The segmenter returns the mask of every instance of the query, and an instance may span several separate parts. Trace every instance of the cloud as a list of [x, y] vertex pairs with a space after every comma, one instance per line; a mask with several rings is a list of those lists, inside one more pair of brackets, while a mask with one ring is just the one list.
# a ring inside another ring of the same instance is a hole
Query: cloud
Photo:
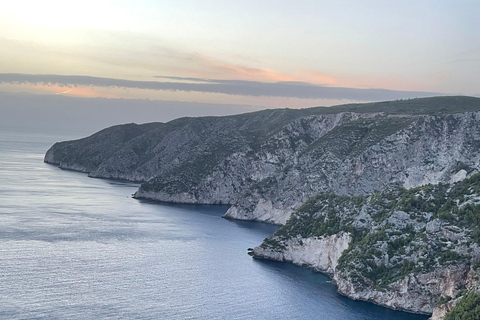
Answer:
[[[159, 47], [159, 54], [169, 59], [169, 64], [162, 64], [162, 70], [176, 74], [180, 74], [192, 76], [208, 75], [208, 77], [226, 79], [230, 78], [244, 80], [266, 81], [270, 82], [277, 81], [295, 81], [299, 78], [266, 68], [258, 68], [229, 63], [215, 58], [192, 52], [182, 51], [164, 47]], [[306, 73], [310, 76], [310, 71], [300, 73]], [[240, 58], [240, 60], [245, 60], [245, 58]], [[319, 80], [316, 76], [314, 79]], [[326, 78], [320, 80], [325, 80]]]
[[433, 92], [409, 91], [402, 91], [382, 89], [364, 89], [341, 87], [330, 87], [301, 82], [291, 81], [273, 82], [275, 83], [243, 80], [225, 80], [196, 78], [166, 77], [161, 78], [177, 81], [140, 81], [120, 79], [72, 75], [37, 74], [1, 73], [0, 78], [0, 83], [21, 84], [32, 84], [55, 85], [66, 87], [112, 87], [191, 92], [216, 93], [231, 95], [262, 97], [279, 97], [309, 99], [347, 99], [359, 101], [373, 101], [432, 96], [440, 94]]
[[65, 94], [71, 92], [72, 92], [71, 88], [70, 90], [68, 90], [61, 92], [56, 93], [57, 95], [61, 94]]

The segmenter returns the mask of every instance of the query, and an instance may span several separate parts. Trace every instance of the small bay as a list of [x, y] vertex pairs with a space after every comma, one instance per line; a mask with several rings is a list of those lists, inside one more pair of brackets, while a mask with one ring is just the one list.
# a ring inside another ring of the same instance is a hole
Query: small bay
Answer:
[[255, 260], [247, 255], [247, 248], [260, 244], [264, 238], [275, 231], [277, 227], [269, 224], [228, 220], [221, 218], [227, 206], [169, 205], [131, 199], [139, 185], [131, 183], [88, 178], [86, 174], [62, 170], [42, 162], [45, 152], [54, 142], [75, 138], [63, 133], [31, 133], [16, 131], [0, 131], [0, 142], [0, 313], [0, 319], [327, 319], [331, 320], [424, 319], [428, 317], [389, 310], [369, 303], [353, 301], [336, 293], [336, 287], [323, 275], [285, 263]]

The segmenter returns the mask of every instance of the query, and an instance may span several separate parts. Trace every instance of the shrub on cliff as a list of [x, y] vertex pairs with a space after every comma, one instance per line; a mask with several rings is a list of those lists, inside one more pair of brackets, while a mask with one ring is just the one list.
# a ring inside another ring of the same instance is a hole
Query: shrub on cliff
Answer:
[[465, 296], [456, 304], [454, 308], [447, 313], [444, 320], [480, 320], [480, 293], [470, 293]]

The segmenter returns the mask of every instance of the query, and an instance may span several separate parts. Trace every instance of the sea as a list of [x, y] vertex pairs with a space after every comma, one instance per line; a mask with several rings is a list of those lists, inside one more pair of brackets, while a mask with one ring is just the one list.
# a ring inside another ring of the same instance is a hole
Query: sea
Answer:
[[32, 132], [0, 129], [0, 319], [313, 319], [346, 320], [403, 319], [424, 320], [428, 317], [386, 309], [370, 303], [351, 300], [337, 293], [335, 285], [324, 275], [286, 263], [256, 260], [247, 255], [247, 248], [259, 245], [263, 239], [275, 231], [277, 226], [262, 223], [228, 220], [222, 218], [227, 206], [172, 205], [132, 199], [132, 195], [139, 186], [134, 183], [89, 178], [85, 173], [66, 171], [43, 162], [44, 154], [53, 143], [81, 137], [62, 132]]

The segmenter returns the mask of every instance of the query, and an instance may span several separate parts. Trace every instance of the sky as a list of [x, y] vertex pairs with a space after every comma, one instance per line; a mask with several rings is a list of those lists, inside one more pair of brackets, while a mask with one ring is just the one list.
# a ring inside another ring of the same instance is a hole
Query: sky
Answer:
[[331, 1], [315, 0], [283, 1], [279, 0], [207, 1], [180, 0], [170, 1], [136, 0], [30, 1], [16, 0], [1, 4], [0, 17], [0, 126], [61, 127], [88, 130], [98, 130], [108, 125], [127, 122], [167, 121], [180, 116], [223, 115], [269, 108], [300, 108], [440, 95], [480, 95], [480, 0], [418, 0], [414, 1], [358, 0]]

